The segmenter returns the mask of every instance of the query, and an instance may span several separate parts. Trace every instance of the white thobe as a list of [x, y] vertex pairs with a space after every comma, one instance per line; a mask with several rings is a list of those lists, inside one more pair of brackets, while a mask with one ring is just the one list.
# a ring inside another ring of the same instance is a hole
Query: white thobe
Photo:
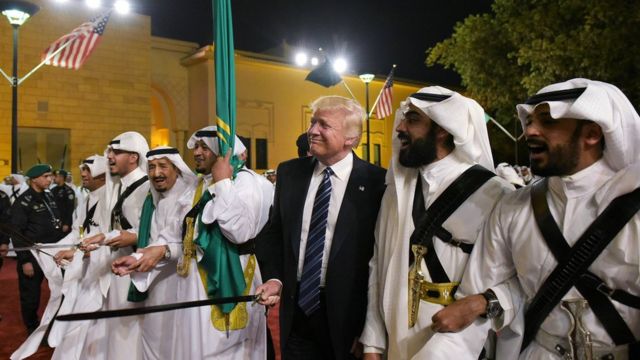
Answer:
[[[136, 303], [128, 302], [127, 298], [130, 281], [130, 276], [116, 276], [110, 272], [111, 263], [116, 259], [122, 256], [130, 255], [132, 251], [131, 246], [113, 251], [108, 247], [102, 247], [91, 253], [92, 263], [95, 259], [97, 265], [106, 270], [100, 278], [101, 291], [106, 298], [104, 310], [112, 310], [140, 306]], [[130, 316], [99, 320], [106, 323], [107, 358], [111, 359], [132, 358], [141, 358], [139, 322], [141, 316]], [[150, 185], [148, 181], [134, 190], [123, 202], [122, 210], [124, 215], [132, 227], [129, 231], [137, 234], [142, 207]], [[112, 198], [105, 214], [107, 225], [111, 220], [111, 212], [117, 201], [118, 194], [122, 193], [134, 182], [146, 175], [140, 168], [136, 169], [120, 179], [121, 186], [118, 193], [118, 182], [113, 184]], [[106, 234], [107, 239], [114, 238], [112, 237], [120, 232], [116, 229]]]
[[[503, 316], [493, 321], [477, 320], [471, 327], [492, 327], [499, 332], [498, 352], [502, 351], [502, 358], [518, 358], [523, 327], [522, 304], [518, 303], [524, 301], [525, 306], [531, 301], [544, 281], [557, 265], [557, 261], [548, 248], [536, 224], [530, 202], [530, 186], [503, 197], [484, 228], [477, 250], [472, 255], [460, 289], [465, 294], [480, 293], [491, 286], [505, 311]], [[640, 164], [635, 164], [615, 173], [603, 159], [571, 176], [549, 178], [549, 191], [547, 195], [550, 211], [569, 245], [573, 246], [586, 229], [614, 198], [629, 192], [640, 186]], [[617, 235], [591, 266], [589, 270], [601, 278], [610, 288], [623, 290], [636, 295], [640, 293], [640, 215], [636, 214]], [[568, 315], [557, 305], [541, 325], [541, 329], [552, 335], [566, 338], [570, 323]], [[582, 318], [591, 334], [594, 344], [613, 346], [613, 342], [591, 310], [587, 309]], [[640, 337], [640, 311], [613, 301], [614, 305], [637, 339]], [[558, 359], [558, 355], [547, 350], [534, 340], [520, 356], [521, 359]], [[518, 280], [522, 290], [507, 292], [496, 285], [514, 278]], [[562, 299], [582, 298], [574, 287]], [[456, 334], [438, 334], [455, 341]], [[500, 347], [500, 337], [505, 337], [504, 347]]]
[[[410, 329], [408, 325], [408, 285], [410, 238], [415, 228], [412, 218], [412, 211], [418, 171], [405, 171], [409, 176], [395, 176], [395, 181], [387, 187], [383, 198], [375, 232], [376, 240], [373, 257], [370, 262], [369, 297], [366, 322], [360, 339], [365, 347], [365, 352], [387, 352], [388, 359], [400, 359], [423, 358], [421, 352], [433, 334], [430, 325], [432, 316], [444, 307], [421, 299], [416, 324]], [[513, 188], [507, 182], [497, 177], [493, 177], [483, 185], [464, 202], [442, 225], [456, 239], [469, 244], [473, 244], [488, 215], [498, 199]], [[426, 209], [444, 192], [450, 184], [472, 165], [461, 159], [454, 151], [446, 157], [419, 170]], [[434, 237], [433, 242], [435, 250], [446, 273], [451, 281], [460, 281], [469, 256], [461, 250]], [[450, 349], [447, 357], [456, 359], [471, 358], [462, 348]], [[426, 280], [432, 282], [424, 260], [421, 266]]]
[[[181, 248], [182, 242], [181, 234], [183, 218], [191, 208], [191, 199], [193, 195], [193, 189], [187, 189], [187, 185], [179, 179], [169, 191], [159, 194], [154, 192], [154, 202], [156, 207], [152, 217], [148, 247], [157, 246], [168, 246], [171, 256], [168, 260], [163, 259], [150, 272], [135, 272], [131, 274], [132, 282], [139, 291], [148, 291], [148, 297], [142, 304], [149, 306], [168, 304], [177, 302], [177, 284], [180, 278], [176, 271], [177, 260], [182, 252]], [[176, 332], [176, 322], [179, 318], [176, 311], [146, 314], [141, 320], [142, 359], [170, 359], [175, 352]]]
[[[266, 320], [264, 306], [247, 303], [248, 318], [247, 325], [244, 329], [229, 331], [228, 337], [225, 331], [214, 328], [211, 321], [211, 307], [203, 307], [181, 310], [180, 318], [184, 320], [177, 324], [183, 353], [178, 358], [219, 359], [264, 359], [266, 355]], [[244, 169], [239, 172], [234, 180], [226, 179], [213, 184], [207, 190], [215, 197], [203, 208], [202, 221], [207, 224], [217, 221], [222, 232], [228, 240], [235, 244], [241, 244], [256, 237], [267, 221], [273, 197], [273, 188], [267, 180], [250, 170]], [[186, 301], [206, 299], [207, 294], [200, 277], [195, 260], [192, 260], [190, 273], [179, 285], [180, 301]], [[254, 294], [257, 286], [261, 285], [261, 277], [257, 261], [249, 293]], [[240, 255], [240, 261], [244, 271], [252, 255]]]
[[[95, 276], [87, 272], [88, 264], [88, 259], [83, 260], [82, 252], [77, 251], [71, 263], [65, 268], [64, 278], [51, 258], [44, 256], [36, 256], [48, 280], [52, 295], [49, 299], [45, 312], [53, 314], [57, 311], [61, 314], [75, 312], [96, 311], [101, 307], [102, 299]], [[47, 340], [49, 345], [56, 348], [53, 358], [57, 358], [63, 353], [65, 359], [79, 359], [85, 357], [81, 353], [90, 323], [89, 321], [69, 322], [63, 322], [55, 321], [52, 326]], [[104, 186], [87, 195], [85, 203], [78, 207], [78, 216], [72, 226], [72, 231], [56, 244], [69, 244], [70, 247], [80, 241], [80, 227], [86, 217], [87, 201], [90, 208], [98, 202], [104, 200]], [[51, 316], [45, 317], [36, 331], [26, 340], [24, 345], [11, 358], [22, 358], [31, 355], [30, 351], [22, 351], [28, 348], [33, 348], [33, 351], [37, 350], [37, 345], [34, 347], [26, 344], [33, 342], [39, 344], [51, 320]], [[98, 234], [104, 230], [99, 224], [91, 227], [86, 236]], [[96, 207], [94, 218], [97, 223], [101, 218], [100, 207]], [[50, 250], [47, 253], [54, 254], [62, 249]], [[63, 301], [60, 295], [64, 295]]]

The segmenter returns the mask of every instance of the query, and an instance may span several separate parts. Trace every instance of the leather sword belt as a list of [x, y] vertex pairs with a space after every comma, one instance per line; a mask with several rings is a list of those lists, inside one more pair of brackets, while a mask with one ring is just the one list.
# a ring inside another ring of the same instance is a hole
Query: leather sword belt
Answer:
[[459, 282], [439, 283], [433, 283], [426, 281], [421, 281], [420, 286], [420, 299], [428, 302], [442, 305], [447, 306], [455, 301], [454, 295], [460, 283]]

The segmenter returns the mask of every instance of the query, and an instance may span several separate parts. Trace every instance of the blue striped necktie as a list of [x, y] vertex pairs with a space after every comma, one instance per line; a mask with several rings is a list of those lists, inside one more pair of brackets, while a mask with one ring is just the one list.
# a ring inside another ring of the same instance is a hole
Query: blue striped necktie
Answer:
[[310, 315], [319, 308], [320, 303], [320, 289], [321, 269], [324, 250], [328, 213], [332, 187], [330, 178], [334, 174], [331, 168], [328, 167], [323, 171], [324, 175], [315, 197], [306, 245], [304, 264], [300, 282], [298, 304], [306, 315]]

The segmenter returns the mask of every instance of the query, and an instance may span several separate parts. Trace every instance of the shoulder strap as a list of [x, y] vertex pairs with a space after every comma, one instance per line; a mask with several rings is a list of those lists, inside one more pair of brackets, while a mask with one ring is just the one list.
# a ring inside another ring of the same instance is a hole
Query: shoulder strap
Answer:
[[[411, 244], [419, 244], [426, 247], [427, 251], [425, 260], [430, 273], [431, 279], [435, 282], [441, 283], [450, 281], [438, 258], [433, 246], [433, 236], [437, 236], [441, 240], [454, 246], [458, 246], [466, 253], [470, 253], [473, 247], [471, 244], [463, 244], [454, 240], [450, 232], [443, 228], [442, 225], [465, 201], [487, 181], [495, 175], [495, 174], [479, 165], [474, 165], [461, 174], [429, 207], [422, 216], [418, 225], [411, 236]], [[421, 191], [415, 195], [422, 197]], [[420, 176], [417, 183], [421, 184]]]
[[122, 229], [125, 230], [132, 228], [131, 224], [129, 222], [124, 215], [122, 211], [122, 206], [127, 197], [140, 186], [148, 180], [148, 176], [145, 175], [139, 179], [126, 188], [124, 192], [120, 195], [112, 211], [112, 226], [113, 224], [113, 220], [117, 220], [120, 224]]
[[86, 212], [82, 227], [85, 229], [85, 233], [88, 233], [90, 230], [90, 226], [95, 224], [93, 221], [93, 217], [95, 213], [99, 201], [98, 201]]
[[559, 263], [539, 289], [525, 313], [525, 333], [522, 347], [523, 351], [534, 338], [541, 324], [569, 290], [575, 286], [589, 303], [594, 313], [617, 345], [632, 343], [636, 340], [627, 325], [603, 291], [598, 287], [589, 286], [594, 277], [603, 284], [599, 278], [587, 270], [589, 267], [633, 216], [640, 210], [640, 188], [614, 199], [581, 236], [573, 247], [569, 247], [549, 210], [546, 195], [548, 187], [547, 179], [532, 185], [531, 200], [535, 219], [546, 243]]

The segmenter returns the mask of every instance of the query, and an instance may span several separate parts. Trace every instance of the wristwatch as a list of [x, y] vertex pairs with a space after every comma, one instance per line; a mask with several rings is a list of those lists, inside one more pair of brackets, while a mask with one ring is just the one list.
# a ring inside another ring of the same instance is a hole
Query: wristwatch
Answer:
[[486, 300], [487, 304], [485, 312], [482, 316], [489, 319], [493, 319], [500, 316], [504, 311], [500, 304], [498, 299], [495, 293], [491, 289], [487, 289], [482, 295]]
[[169, 246], [167, 245], [165, 245], [164, 261], [165, 260], [170, 260], [171, 256], [171, 252]]

